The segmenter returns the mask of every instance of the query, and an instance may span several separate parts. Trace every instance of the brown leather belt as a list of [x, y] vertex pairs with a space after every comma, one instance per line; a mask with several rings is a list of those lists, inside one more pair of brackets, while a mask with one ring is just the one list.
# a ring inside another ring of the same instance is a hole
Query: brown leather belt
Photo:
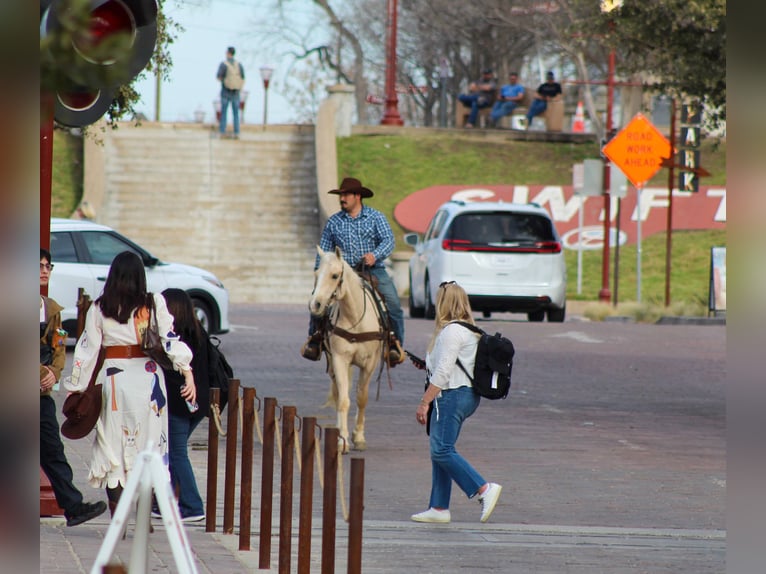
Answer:
[[140, 345], [136, 344], [137, 345], [127, 345], [109, 346], [105, 347], [105, 359], [120, 359], [145, 358], [146, 356]]

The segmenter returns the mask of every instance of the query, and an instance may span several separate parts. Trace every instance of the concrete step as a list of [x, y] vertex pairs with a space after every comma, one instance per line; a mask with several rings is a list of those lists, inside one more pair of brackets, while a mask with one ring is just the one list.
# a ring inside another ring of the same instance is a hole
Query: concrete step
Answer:
[[229, 289], [231, 302], [259, 302], [292, 303], [306, 301], [312, 288], [315, 246], [319, 238], [313, 127], [307, 126], [274, 131], [244, 130], [240, 140], [219, 140], [214, 131], [174, 124], [145, 123], [141, 128], [118, 129], [105, 134], [105, 164], [106, 190], [100, 220], [134, 239], [163, 260], [183, 262], [205, 268], [216, 274]]

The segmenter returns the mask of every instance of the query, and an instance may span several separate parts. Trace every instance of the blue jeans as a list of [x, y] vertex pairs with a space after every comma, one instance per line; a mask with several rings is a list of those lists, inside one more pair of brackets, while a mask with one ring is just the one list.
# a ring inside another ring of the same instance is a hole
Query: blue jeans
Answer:
[[187, 444], [192, 433], [203, 417], [190, 418], [169, 413], [169, 469], [173, 486], [179, 488], [179, 509], [181, 517], [204, 515], [204, 505], [198, 489], [191, 464], [188, 457]]
[[431, 417], [430, 430], [430, 452], [432, 463], [432, 484], [429, 507], [444, 509], [449, 508], [452, 481], [454, 480], [468, 498], [472, 498], [486, 482], [478, 472], [456, 451], [455, 447], [463, 422], [474, 413], [480, 402], [480, 396], [470, 387], [463, 387], [442, 391], [441, 396], [434, 399], [434, 410]]
[[386, 271], [385, 266], [371, 268], [372, 274], [378, 279], [378, 290], [382, 296], [384, 298], [394, 333], [397, 338], [402, 345], [404, 344], [404, 324], [403, 313], [400, 302], [398, 293], [393, 281]]
[[476, 125], [479, 109], [489, 107], [489, 104], [486, 100], [484, 94], [473, 93], [471, 94], [460, 94], [458, 98], [461, 103], [466, 107], [470, 107], [471, 109], [468, 120], [469, 124]]
[[221, 134], [226, 133], [227, 119], [227, 112], [230, 104], [232, 108], [233, 124], [234, 134], [239, 134], [240, 129], [239, 116], [240, 92], [237, 90], [232, 90], [222, 89], [220, 97], [221, 101], [221, 114], [219, 130]]
[[503, 117], [511, 114], [513, 110], [517, 107], [518, 103], [511, 101], [497, 101], [494, 105], [490, 114], [490, 118], [493, 125]]
[[547, 103], [545, 100], [537, 99], [537, 98], [532, 101], [527, 114], [527, 125], [531, 125], [532, 118], [544, 112], [547, 108]]

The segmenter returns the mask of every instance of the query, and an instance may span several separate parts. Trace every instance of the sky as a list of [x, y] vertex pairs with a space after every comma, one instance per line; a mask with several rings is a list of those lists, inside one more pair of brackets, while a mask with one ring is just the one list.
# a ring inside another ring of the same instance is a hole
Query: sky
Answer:
[[[296, 115], [288, 101], [274, 88], [274, 83], [287, 68], [287, 63], [266, 59], [256, 47], [257, 41], [252, 30], [259, 11], [249, 0], [166, 0], [164, 11], [185, 29], [169, 48], [173, 62], [170, 81], [163, 81], [160, 87], [160, 122], [194, 121], [196, 111], [204, 111], [204, 122], [214, 122], [214, 100], [219, 99], [220, 83], [215, 77], [219, 65], [223, 60], [228, 46], [235, 46], [237, 58], [244, 67], [246, 82], [242, 93], [248, 92], [244, 113], [244, 122], [261, 124], [263, 120], [264, 88], [259, 68], [269, 66], [275, 69], [268, 93], [268, 123], [292, 123]], [[135, 84], [141, 98], [135, 109], [154, 121], [157, 89], [155, 75], [146, 74], [146, 78]]]

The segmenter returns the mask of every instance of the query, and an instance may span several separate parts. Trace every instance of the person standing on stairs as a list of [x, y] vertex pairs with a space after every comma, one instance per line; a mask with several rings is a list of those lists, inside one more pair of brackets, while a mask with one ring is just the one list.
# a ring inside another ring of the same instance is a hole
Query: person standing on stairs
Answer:
[[219, 66], [216, 77], [221, 83], [221, 94], [220, 92], [221, 108], [219, 131], [221, 137], [226, 137], [227, 117], [228, 108], [231, 104], [232, 109], [233, 129], [233, 138], [238, 140], [240, 131], [239, 115], [240, 103], [240, 91], [244, 85], [245, 77], [244, 69], [241, 63], [234, 58], [235, 52], [235, 48], [230, 46], [227, 50], [225, 59]]

